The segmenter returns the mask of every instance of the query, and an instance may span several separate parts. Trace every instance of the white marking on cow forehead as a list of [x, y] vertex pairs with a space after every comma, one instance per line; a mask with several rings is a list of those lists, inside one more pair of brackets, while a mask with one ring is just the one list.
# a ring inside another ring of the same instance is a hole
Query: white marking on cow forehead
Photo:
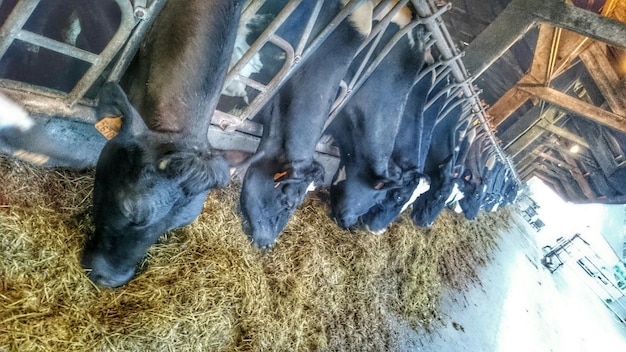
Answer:
[[317, 188], [316, 187], [314, 182], [311, 182], [308, 186], [306, 190], [306, 194], [307, 193], [311, 191], [313, 191]]
[[345, 166], [342, 166], [338, 171], [337, 177], [333, 185], [336, 185], [341, 182], [346, 180], [346, 173]]
[[456, 202], [455, 204], [454, 211], [459, 214], [462, 213], [463, 210], [462, 209], [459, 202]]
[[455, 183], [453, 187], [453, 189], [446, 201], [446, 204], [451, 204], [456, 201], [460, 200], [464, 198], [464, 196], [463, 192], [461, 192], [458, 186], [459, 185]]
[[[358, 7], [350, 14], [349, 19], [358, 31], [365, 36], [369, 35], [372, 27], [373, 5], [371, 1], [368, 1]], [[342, 5], [346, 5], [350, 0], [341, 0]]]
[[494, 167], [496, 161], [496, 157], [495, 154], [493, 155], [491, 155], [489, 159], [487, 161], [485, 165], [489, 171], [490, 170]]
[[405, 211], [420, 195], [426, 192], [430, 189], [430, 181], [424, 178], [421, 178], [419, 183], [418, 185], [413, 192], [413, 193], [410, 198], [403, 206], [400, 212], [401, 213]]
[[380, 236], [381, 235], [385, 233], [386, 229], [386, 228], [376, 231], [371, 230], [369, 227], [369, 225], [366, 225], [366, 230], [372, 234]]
[[0, 93], [0, 129], [10, 127], [14, 127], [22, 131], [27, 131], [35, 125], [35, 122], [22, 107], [5, 96]]

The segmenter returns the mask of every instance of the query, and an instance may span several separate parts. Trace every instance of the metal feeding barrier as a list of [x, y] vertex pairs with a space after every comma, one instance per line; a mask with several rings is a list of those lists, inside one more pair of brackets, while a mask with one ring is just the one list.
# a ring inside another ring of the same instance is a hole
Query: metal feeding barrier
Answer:
[[44, 36], [27, 30], [23, 28], [41, 2], [41, 0], [18, 1], [0, 30], [0, 60], [4, 57], [12, 44], [16, 41], [24, 42], [42, 48], [88, 63], [90, 67], [81, 77], [71, 91], [67, 93], [38, 85], [6, 79], [0, 79], [0, 86], [3, 92], [22, 104], [32, 113], [48, 115], [57, 115], [90, 122], [96, 122], [94, 111], [88, 107], [96, 105], [93, 100], [85, 98], [85, 94], [101, 77], [108, 66], [117, 58], [105, 80], [114, 81], [119, 80], [136, 51], [147, 30], [164, 4], [166, 0], [153, 0], [148, 7], [147, 0], [136, 0], [132, 3], [128, 0], [113, 0], [118, 6], [120, 10], [120, 23], [116, 32], [103, 50], [99, 53], [93, 53], [79, 48], [73, 45]]
[[[40, 47], [89, 63], [89, 68], [69, 93], [22, 82], [0, 79], [0, 90], [21, 103], [32, 113], [63, 116], [93, 123], [96, 119], [93, 107], [95, 102], [84, 97], [86, 93], [106, 73], [105, 81], [119, 81], [138, 47], [166, 0], [112, 0], [120, 7], [121, 17], [119, 28], [107, 45], [99, 54], [89, 52], [68, 44], [22, 29], [42, 0], [18, 1], [0, 30], [0, 60], [14, 41], [21, 41]], [[445, 112], [460, 104], [464, 104], [457, 128], [461, 129], [460, 139], [471, 128], [477, 128], [479, 124], [487, 133], [499, 158], [510, 168], [515, 178], [520, 182], [510, 159], [502, 151], [486, 120], [486, 113], [479, 99], [480, 91], [474, 88], [461, 60], [462, 54], [455, 47], [441, 16], [450, 8], [450, 4], [440, 7], [436, 6], [433, 0], [399, 0], [392, 8], [372, 29], [371, 33], [360, 48], [359, 52], [371, 45], [355, 76], [348, 82], [344, 82], [325, 126], [326, 128], [398, 41], [418, 25], [424, 25], [431, 37], [426, 47], [434, 46], [441, 55], [440, 61], [428, 69], [435, 72], [437, 80], [449, 75], [455, 79], [446, 91], [449, 96]], [[364, 0], [350, 0], [335, 18], [315, 37], [311, 38], [314, 26], [324, 1], [317, 0], [310, 16], [306, 22], [301, 40], [293, 47], [277, 34], [279, 28], [304, 0], [290, 0], [238, 61], [231, 67], [227, 75], [225, 86], [234, 81], [242, 83], [257, 93], [249, 104], [236, 114], [217, 110], [212, 117], [212, 125], [220, 127], [208, 132], [219, 139], [234, 141], [233, 137], [236, 131], [245, 134], [251, 149], [255, 149], [262, 132], [262, 126], [250, 121], [292, 75], [313, 53], [342, 21], [352, 13]], [[264, 84], [241, 74], [242, 70], [264, 46], [270, 44], [284, 51], [284, 64], [270, 81]], [[411, 1], [419, 16], [395, 35], [390, 42], [380, 44], [382, 35], [396, 13]], [[254, 0], [247, 3], [242, 16], [242, 23], [248, 23], [267, 0]], [[336, 157], [339, 152], [328, 142], [318, 144], [317, 151]], [[382, 0], [376, 8], [373, 16], [378, 16], [395, 0]], [[384, 46], [380, 54], [373, 58], [374, 48], [379, 44]], [[460, 93], [464, 98], [449, 104]], [[475, 116], [477, 122], [464, 123]]]

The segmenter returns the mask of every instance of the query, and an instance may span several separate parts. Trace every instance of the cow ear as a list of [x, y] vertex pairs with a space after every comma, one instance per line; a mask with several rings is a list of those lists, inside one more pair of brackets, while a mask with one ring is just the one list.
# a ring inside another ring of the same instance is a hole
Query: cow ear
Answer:
[[102, 87], [99, 93], [97, 113], [99, 119], [109, 116], [122, 116], [122, 125], [120, 133], [127, 133], [134, 137], [145, 133], [148, 129], [140, 115], [130, 103], [126, 94], [118, 84], [114, 82], [107, 82]]
[[224, 187], [228, 183], [229, 177], [229, 169], [228, 164], [221, 155], [213, 153], [193, 151], [186, 151], [173, 153], [165, 156], [157, 162], [157, 168], [161, 172], [168, 178], [178, 180], [186, 193], [191, 194], [198, 194], [214, 188]]
[[403, 185], [402, 184], [401, 180], [397, 180], [386, 178], [384, 179], [380, 179], [375, 181], [373, 188], [377, 190], [388, 190], [401, 187]]

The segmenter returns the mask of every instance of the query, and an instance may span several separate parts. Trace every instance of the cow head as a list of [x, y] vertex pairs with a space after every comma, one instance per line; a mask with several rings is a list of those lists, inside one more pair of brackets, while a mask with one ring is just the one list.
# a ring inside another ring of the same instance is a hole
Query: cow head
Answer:
[[383, 201], [373, 206], [361, 219], [368, 231], [377, 234], [383, 233], [390, 223], [422, 194], [430, 189], [430, 178], [414, 169], [403, 172], [403, 186], [388, 191]]
[[341, 228], [350, 229], [357, 225], [360, 217], [365, 214], [375, 205], [384, 199], [388, 190], [401, 187], [401, 182], [398, 175], [388, 176], [376, 176], [370, 171], [358, 167], [342, 166], [336, 174], [330, 189], [331, 216]]
[[487, 186], [483, 182], [485, 181], [480, 179], [473, 182], [470, 187], [466, 187], [464, 191], [464, 198], [459, 201], [459, 205], [460, 205], [467, 220], [475, 220], [477, 216], [483, 201], [484, 195], [486, 191]]
[[243, 183], [240, 199], [240, 208], [242, 215], [242, 224], [244, 232], [249, 236], [256, 245], [262, 248], [267, 248], [272, 246], [294, 212], [301, 203], [310, 187], [321, 184], [324, 177], [324, 168], [315, 160], [306, 167], [300, 166], [287, 165], [275, 158], [263, 158], [252, 163], [246, 172]]
[[134, 276], [135, 268], [145, 255], [148, 249], [165, 231], [189, 224], [199, 215], [208, 192], [211, 188], [224, 186], [228, 180], [228, 165], [221, 155], [216, 154], [207, 146], [187, 145], [185, 141], [177, 142], [163, 139], [161, 135], [148, 129], [119, 86], [115, 84], [108, 84], [103, 88], [100, 98], [100, 111], [105, 115], [112, 112], [122, 113], [123, 123], [120, 133], [106, 144], [100, 155], [96, 169], [93, 213], [96, 231], [86, 241], [82, 257], [82, 265], [89, 270], [90, 279], [101, 286], [116, 287], [125, 283]]

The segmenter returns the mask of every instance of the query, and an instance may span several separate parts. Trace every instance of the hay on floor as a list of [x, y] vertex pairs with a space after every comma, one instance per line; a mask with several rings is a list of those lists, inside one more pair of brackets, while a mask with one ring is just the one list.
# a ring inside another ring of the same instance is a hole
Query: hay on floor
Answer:
[[402, 319], [418, 329], [427, 328], [439, 318], [438, 309], [441, 291], [446, 285], [460, 290], [477, 279], [476, 269], [485, 264], [496, 245], [499, 230], [508, 223], [508, 211], [480, 215], [477, 222], [468, 222], [460, 215], [445, 210], [431, 229], [421, 230], [413, 226], [408, 217], [403, 217], [382, 236], [342, 231], [328, 218], [327, 193], [323, 191], [311, 195], [295, 214], [273, 249], [265, 251], [253, 247], [241, 230], [241, 224], [236, 212], [239, 188], [235, 184], [211, 194], [199, 219], [189, 226], [166, 234], [149, 252], [143, 273], [119, 289], [99, 289], [88, 280], [79, 264], [80, 251], [86, 233], [94, 230], [89, 214], [94, 173], [39, 169], [5, 158], [0, 159], [0, 351], [103, 350], [251, 351], [266, 350], [393, 350], [398, 335], [390, 321]]

